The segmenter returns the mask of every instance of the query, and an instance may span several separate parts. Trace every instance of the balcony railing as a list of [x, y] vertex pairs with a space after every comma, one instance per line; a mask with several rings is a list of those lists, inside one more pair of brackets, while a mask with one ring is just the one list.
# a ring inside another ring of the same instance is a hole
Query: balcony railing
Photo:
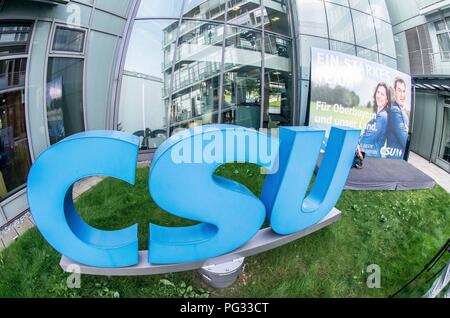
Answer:
[[25, 81], [26, 72], [24, 71], [19, 71], [15, 72], [5, 72], [0, 74], [0, 91], [24, 85]]
[[436, 52], [417, 51], [409, 54], [410, 66], [412, 75], [450, 75], [450, 51]]

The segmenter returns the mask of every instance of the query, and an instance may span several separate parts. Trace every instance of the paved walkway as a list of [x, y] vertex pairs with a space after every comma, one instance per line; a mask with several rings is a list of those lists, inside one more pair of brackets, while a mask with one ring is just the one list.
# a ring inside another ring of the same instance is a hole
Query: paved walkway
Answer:
[[432, 178], [443, 188], [450, 194], [450, 174], [444, 170], [432, 163], [418, 155], [412, 152], [411, 151], [409, 159], [409, 163], [410, 163], [417, 168]]

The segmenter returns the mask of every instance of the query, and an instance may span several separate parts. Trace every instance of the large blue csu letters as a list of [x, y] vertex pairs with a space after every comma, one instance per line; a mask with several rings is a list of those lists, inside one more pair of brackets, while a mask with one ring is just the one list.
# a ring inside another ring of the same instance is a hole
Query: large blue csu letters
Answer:
[[[270, 161], [261, 162], [258, 147], [239, 147], [219, 142], [228, 132], [237, 139], [241, 137], [276, 144], [277, 140], [252, 130], [234, 126], [215, 125], [209, 126], [199, 135], [193, 130], [175, 135], [159, 147], [153, 159], [149, 184], [151, 194], [156, 203], [163, 209], [174, 215], [199, 222], [196, 226], [173, 229], [150, 224], [149, 262], [155, 264], [167, 264], [203, 260], [225, 254], [243, 245], [255, 235], [267, 217], [274, 231], [282, 235], [297, 232], [318, 222], [326, 216], [335, 205], [342, 191], [349, 172], [360, 131], [333, 128], [322, 165], [310, 195], [305, 197], [320, 151], [324, 136], [324, 132], [306, 128], [280, 128], [280, 152], [272, 155]], [[136, 265], [138, 261], [137, 225], [118, 231], [102, 231], [85, 224], [75, 210], [72, 198], [72, 185], [86, 176], [109, 176], [134, 184], [139, 139], [123, 133], [98, 131], [75, 135], [55, 145], [40, 156], [31, 169], [28, 182], [28, 197], [31, 211], [39, 229], [48, 242], [62, 254], [82, 264], [98, 267], [122, 267]], [[278, 154], [278, 172], [268, 176], [260, 200], [244, 186], [236, 182], [216, 176], [214, 172], [222, 164], [233, 161], [254, 163], [270, 170]], [[213, 154], [214, 162], [196, 162], [199, 147], [205, 153]], [[177, 162], [173, 155], [178, 153], [179, 157], [190, 158], [193, 163]]]
[[68, 138], [50, 148], [37, 159], [30, 172], [28, 179], [28, 199], [31, 212], [38, 228], [47, 241], [60, 253], [82, 264], [98, 267], [122, 267], [134, 265], [138, 262], [138, 252], [137, 225], [120, 231], [103, 231], [95, 229], [84, 222], [78, 215], [74, 207], [72, 196], [72, 188], [74, 183], [86, 177], [93, 176], [110, 176], [134, 184], [139, 141], [137, 137], [118, 132], [105, 132], [101, 131], [78, 134]]
[[[249, 162], [271, 169], [269, 163], [261, 162], [257, 147], [238, 147], [237, 139], [246, 136], [247, 140], [253, 140], [257, 143], [260, 138], [273, 140], [255, 131], [233, 126], [205, 126], [201, 135], [194, 132], [184, 135], [180, 134], [160, 148], [153, 159], [149, 186], [152, 197], [161, 208], [177, 216], [201, 222], [199, 225], [185, 228], [170, 228], [150, 225], [150, 248], [149, 259], [150, 263], [167, 264], [201, 260], [224, 254], [239, 247], [252, 238], [263, 225], [266, 215], [264, 204], [248, 189], [239, 183], [214, 175], [215, 170], [223, 164], [234, 162]], [[215, 159], [210, 163], [196, 163], [195, 156], [202, 156], [204, 160], [209, 155]], [[187, 163], [174, 162], [172, 155], [186, 158]]]

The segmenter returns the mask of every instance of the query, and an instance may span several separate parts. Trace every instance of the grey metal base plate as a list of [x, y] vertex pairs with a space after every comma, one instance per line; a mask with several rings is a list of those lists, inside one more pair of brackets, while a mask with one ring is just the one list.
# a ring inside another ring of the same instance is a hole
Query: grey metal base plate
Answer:
[[273, 249], [307, 236], [324, 228], [338, 221], [341, 217], [341, 211], [334, 209], [321, 221], [308, 229], [290, 235], [284, 236], [276, 234], [269, 228], [260, 230], [256, 236], [240, 248], [228, 254], [210, 260], [187, 263], [166, 265], [156, 265], [148, 263], [148, 251], [139, 251], [139, 263], [133, 267], [115, 268], [99, 268], [86, 266], [73, 261], [63, 255], [59, 264], [65, 272], [69, 267], [73, 270], [75, 264], [80, 270], [80, 274], [103, 276], [142, 276], [162, 274], [194, 270], [213, 265], [221, 264], [233, 261], [242, 258], [253, 256]]

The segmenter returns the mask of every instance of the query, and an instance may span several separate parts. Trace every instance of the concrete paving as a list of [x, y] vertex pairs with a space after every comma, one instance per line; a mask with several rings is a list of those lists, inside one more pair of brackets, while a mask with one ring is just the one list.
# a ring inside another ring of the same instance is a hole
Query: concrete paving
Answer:
[[432, 178], [443, 188], [450, 194], [450, 174], [436, 165], [432, 163], [420, 156], [412, 152], [411, 152], [408, 162]]

